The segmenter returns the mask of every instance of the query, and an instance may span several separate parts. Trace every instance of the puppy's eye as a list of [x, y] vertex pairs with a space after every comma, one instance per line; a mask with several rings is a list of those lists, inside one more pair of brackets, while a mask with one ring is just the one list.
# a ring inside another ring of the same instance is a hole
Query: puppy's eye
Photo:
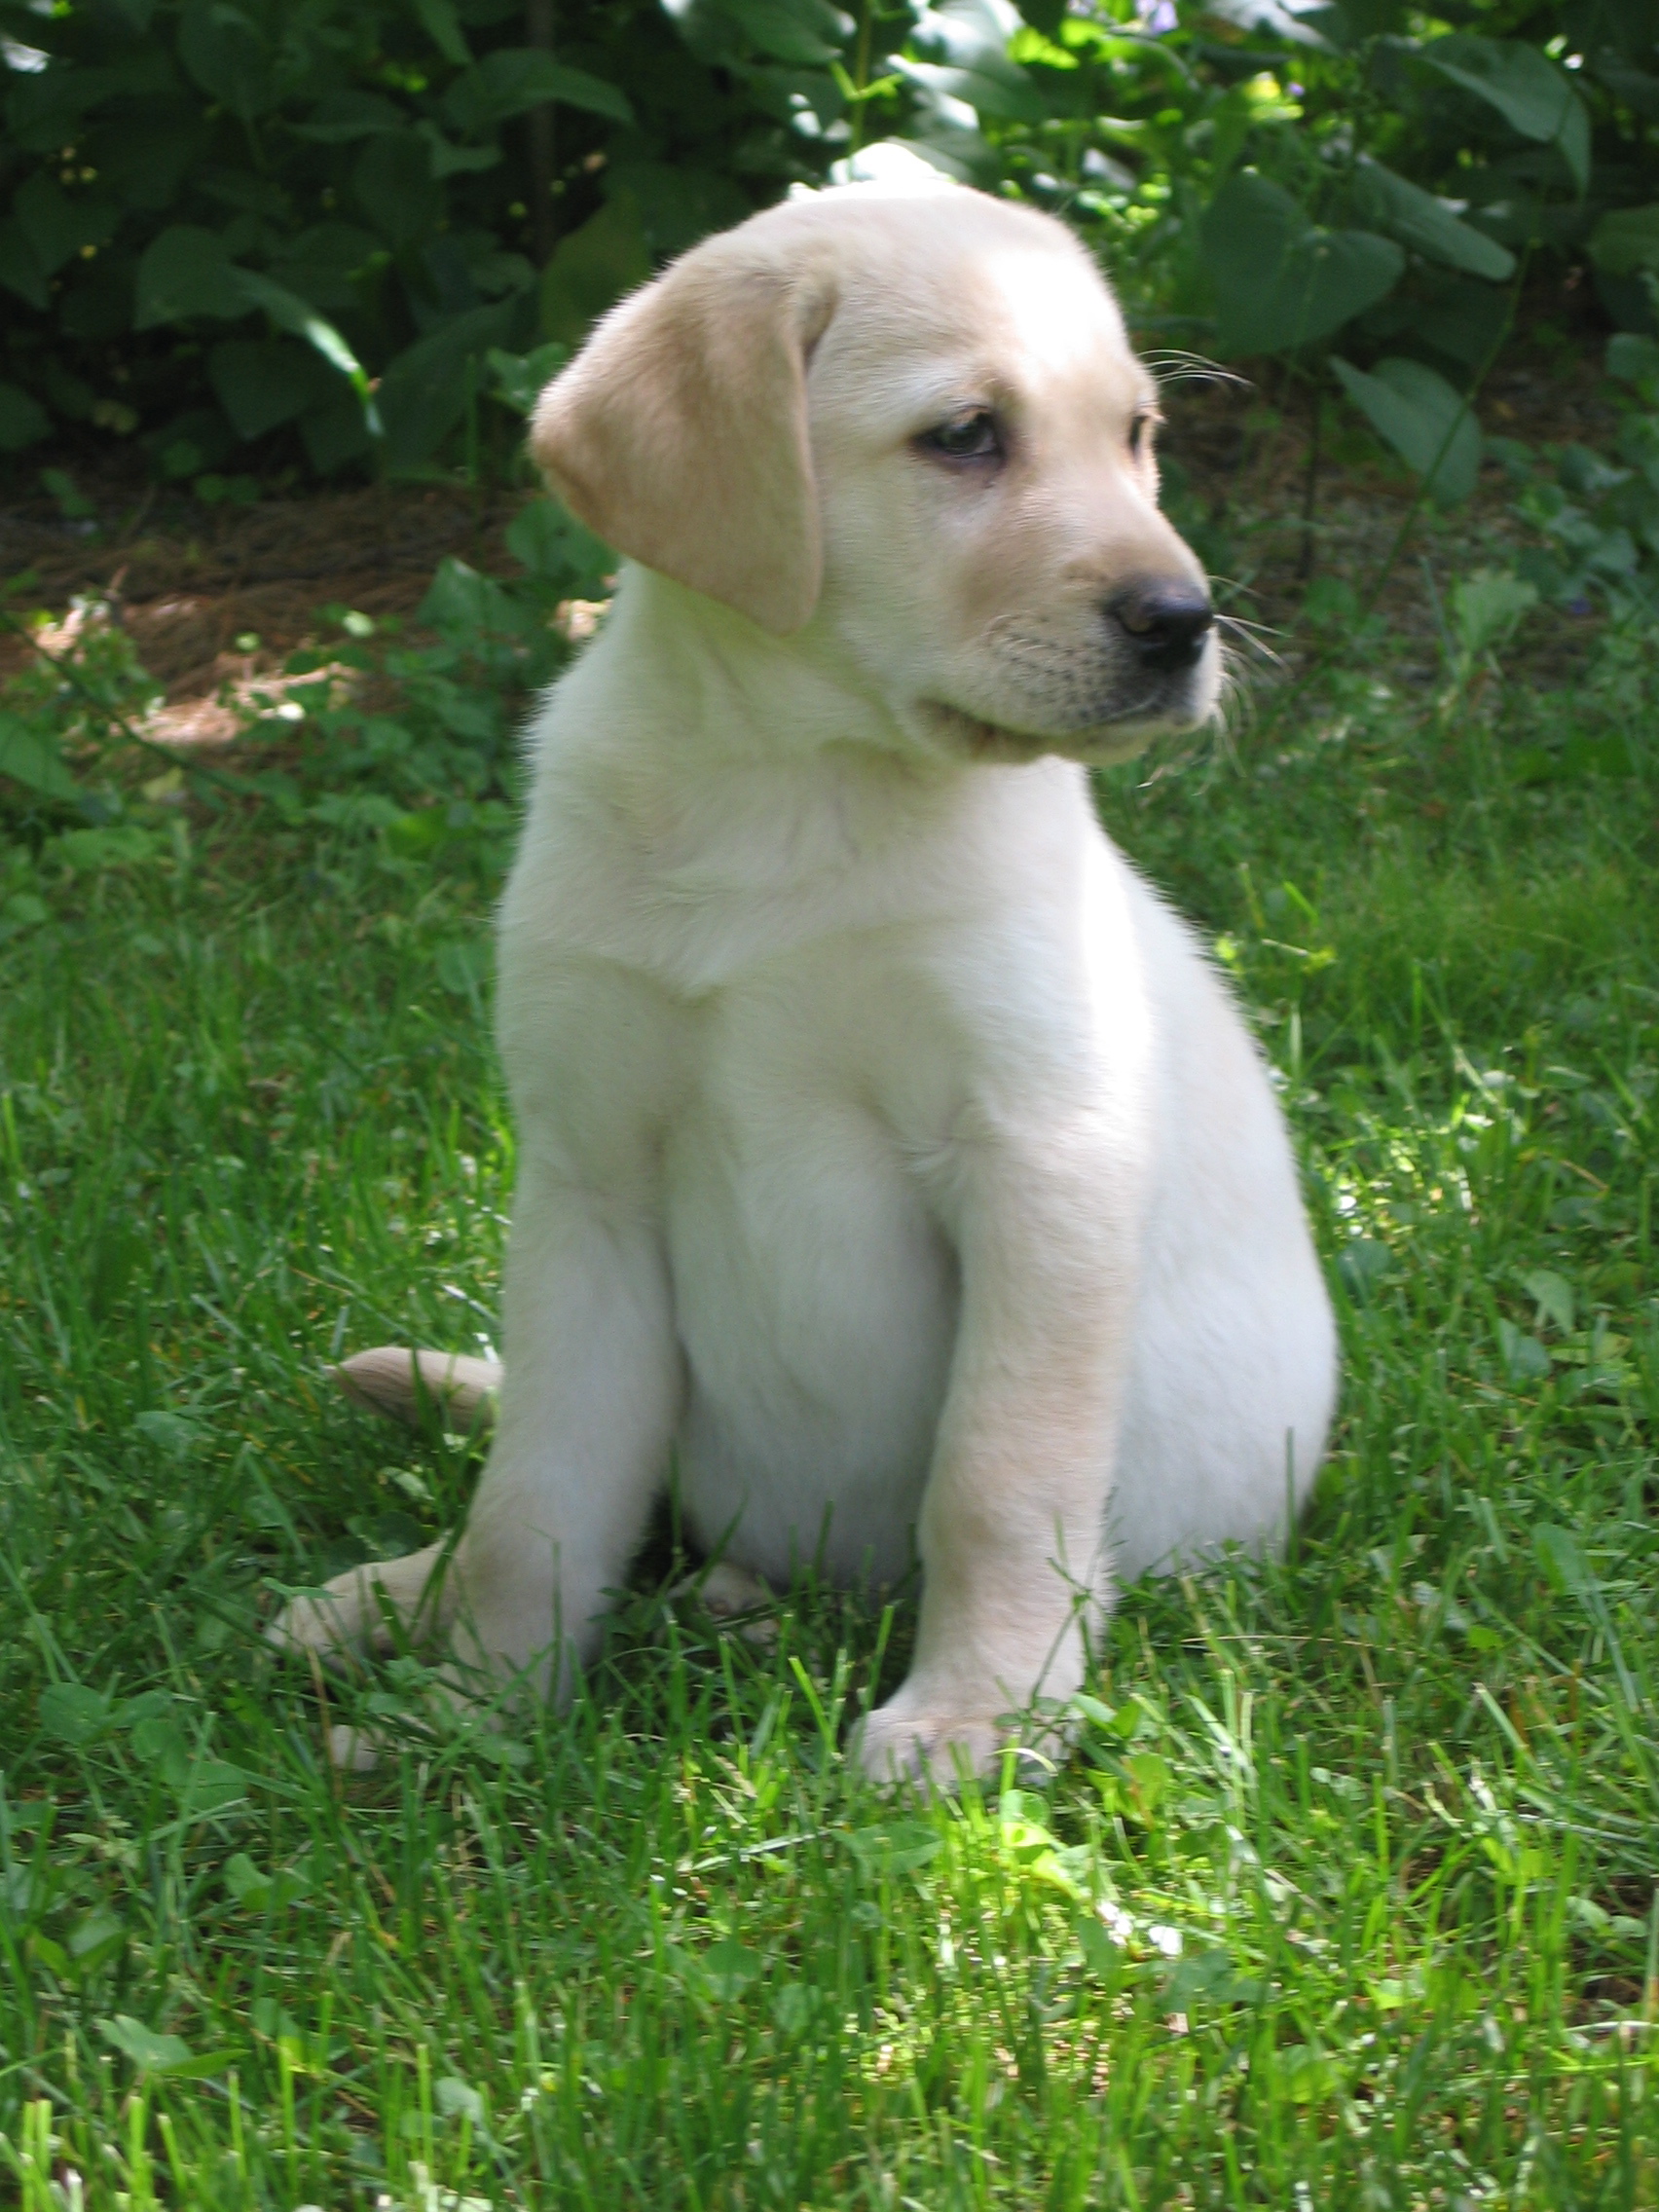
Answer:
[[1004, 450], [995, 416], [988, 410], [977, 410], [923, 432], [916, 442], [923, 451], [954, 461], [975, 461], [1000, 458]]
[[1153, 450], [1157, 420], [1150, 412], [1143, 412], [1132, 418], [1129, 427], [1128, 439], [1131, 456], [1138, 461], [1147, 459]]

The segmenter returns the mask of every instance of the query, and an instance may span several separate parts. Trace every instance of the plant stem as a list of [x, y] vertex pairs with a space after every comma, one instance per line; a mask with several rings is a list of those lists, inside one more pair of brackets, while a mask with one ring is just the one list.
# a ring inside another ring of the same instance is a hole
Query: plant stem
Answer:
[[868, 82], [873, 18], [874, 0], [863, 0], [860, 18], [854, 74], [855, 91], [859, 96], [855, 101], [850, 129], [849, 155], [856, 155], [862, 146], [867, 104], [865, 96]]
[[1315, 374], [1311, 394], [1311, 422], [1303, 510], [1303, 537], [1298, 569], [1299, 580], [1305, 585], [1311, 579], [1314, 563], [1314, 528], [1321, 459], [1323, 414], [1323, 387]]
[[1449, 425], [1427, 470], [1421, 474], [1400, 524], [1359, 609], [1358, 620], [1362, 623], [1373, 611], [1391, 575], [1428, 494], [1428, 490], [1486, 382], [1515, 325], [1522, 292], [1536, 239], [1530, 240], [1518, 262], [1503, 321]]
[[[551, 256], [556, 241], [552, 195], [556, 155], [555, 117], [551, 102], [531, 109], [527, 119], [531, 179], [531, 210], [533, 233], [538, 259], [544, 266]], [[554, 0], [527, 0], [525, 20], [527, 44], [552, 55], [555, 32]]]
[[1534, 237], [1523, 251], [1512, 282], [1505, 317], [1462, 398], [1427, 469], [1419, 477], [1410, 502], [1351, 623], [1346, 625], [1340, 645], [1329, 646], [1316, 654], [1303, 673], [1277, 694], [1257, 725], [1258, 736], [1272, 731], [1286, 712], [1326, 670], [1338, 651], [1350, 652], [1355, 636], [1374, 611], [1403, 551], [1436, 475], [1514, 327], [1527, 274], [1536, 240]]
[[84, 696], [105, 720], [133, 745], [189, 773], [240, 796], [260, 795], [246, 779], [219, 770], [139, 732], [122, 712], [101, 698], [71, 661], [61, 658], [45, 647], [36, 636], [8, 609], [0, 606], [0, 621], [19, 637], [67, 682]]

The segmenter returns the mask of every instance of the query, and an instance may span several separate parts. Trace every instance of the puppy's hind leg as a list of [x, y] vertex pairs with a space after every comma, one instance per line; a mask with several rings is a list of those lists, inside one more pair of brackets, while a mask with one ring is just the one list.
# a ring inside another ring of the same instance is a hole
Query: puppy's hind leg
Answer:
[[334, 1381], [350, 1401], [416, 1428], [429, 1407], [454, 1427], [482, 1430], [494, 1425], [503, 1371], [498, 1361], [387, 1345], [359, 1352], [332, 1371]]

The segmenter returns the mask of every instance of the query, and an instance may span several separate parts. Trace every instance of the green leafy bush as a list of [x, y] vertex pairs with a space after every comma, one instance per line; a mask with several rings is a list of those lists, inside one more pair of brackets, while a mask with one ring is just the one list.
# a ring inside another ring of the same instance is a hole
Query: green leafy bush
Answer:
[[4, 126], [0, 277], [7, 299], [0, 445], [18, 451], [45, 438], [55, 420], [143, 437], [163, 477], [187, 478], [220, 467], [238, 447], [283, 433], [322, 474], [350, 464], [417, 472], [451, 442], [505, 448], [512, 418], [489, 406], [489, 354], [579, 336], [592, 314], [662, 258], [823, 168], [793, 102], [839, 113], [834, 78], [799, 55], [801, 20], [851, 27], [819, 0], [776, 0], [676, 25], [641, 0], [604, 0], [579, 10], [552, 45], [552, 11], [504, 0], [71, 0], [52, 8], [0, 0]]
[[514, 440], [489, 358], [579, 339], [592, 317], [667, 256], [836, 164], [866, 167], [880, 139], [959, 176], [1051, 206], [1081, 227], [1125, 286], [1141, 323], [1230, 356], [1272, 354], [1346, 394], [1444, 500], [1468, 490], [1481, 450], [1466, 401], [1507, 328], [1522, 268], [1537, 254], [1584, 257], [1614, 319], [1636, 331], [1652, 324], [1646, 277], [1659, 268], [1659, 177], [1648, 127], [1659, 111], [1652, 24], [1619, 0], [1463, 7], [1453, 30], [1391, 0], [1158, 0], [1143, 14], [1128, 0], [958, 0], [844, 12], [826, 0], [594, 0], [555, 13], [545, 0], [2, 0], [0, 279], [9, 306], [0, 388], [0, 448], [26, 450], [63, 424], [142, 439], [163, 477], [213, 476], [248, 446], [261, 463], [417, 473], [437, 464], [498, 465]]

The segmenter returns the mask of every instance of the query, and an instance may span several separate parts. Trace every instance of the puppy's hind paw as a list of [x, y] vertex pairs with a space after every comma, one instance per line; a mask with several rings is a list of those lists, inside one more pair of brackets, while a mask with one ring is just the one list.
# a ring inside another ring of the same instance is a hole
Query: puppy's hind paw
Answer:
[[777, 1605], [776, 1595], [764, 1579], [722, 1560], [701, 1573], [686, 1577], [670, 1591], [671, 1600], [695, 1600], [717, 1620], [733, 1623], [744, 1640], [766, 1648], [776, 1643], [779, 1630], [775, 1618], [764, 1617]]

